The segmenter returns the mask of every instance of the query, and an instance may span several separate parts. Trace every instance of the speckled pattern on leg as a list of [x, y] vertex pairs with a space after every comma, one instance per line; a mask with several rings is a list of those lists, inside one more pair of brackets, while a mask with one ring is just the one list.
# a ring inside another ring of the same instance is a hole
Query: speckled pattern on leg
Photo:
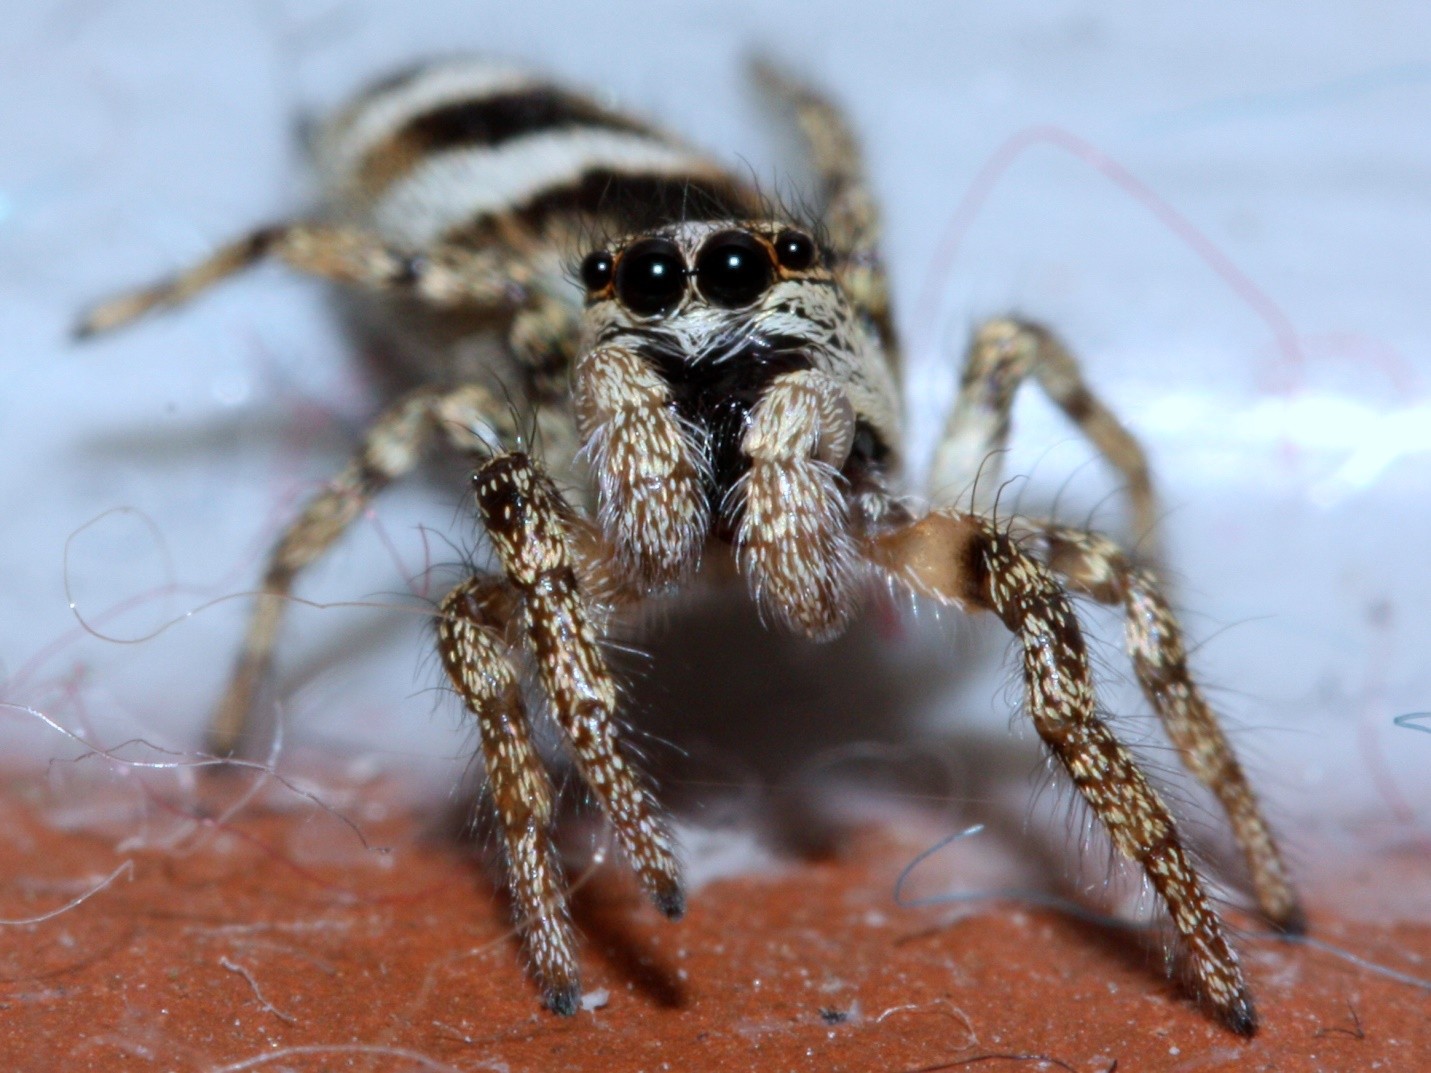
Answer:
[[1221, 801], [1248, 866], [1260, 910], [1280, 929], [1296, 934], [1306, 929], [1304, 914], [1268, 824], [1262, 816], [1256, 798], [1219, 723], [1190, 674], [1180, 628], [1151, 570], [1133, 566], [1119, 547], [1100, 534], [1062, 527], [1050, 527], [1046, 532], [1051, 567], [1067, 580], [1072, 589], [1106, 604], [1124, 606], [1126, 617], [1126, 643], [1141, 687], [1190, 771]]
[[672, 918], [684, 912], [684, 896], [669, 830], [633, 762], [617, 739], [615, 683], [600, 649], [596, 630], [577, 581], [564, 520], [570, 514], [553, 485], [528, 455], [510, 452], [488, 461], [474, 474], [473, 483], [482, 520], [507, 579], [519, 597], [522, 621], [553, 716], [562, 728], [583, 778], [612, 822], [618, 841], [643, 885], [661, 911]]
[[1176, 831], [1171, 814], [1128, 752], [1098, 715], [1085, 645], [1071, 601], [1048, 567], [1023, 552], [1009, 535], [982, 516], [938, 513], [879, 539], [871, 546], [871, 556], [898, 581], [928, 595], [997, 614], [1022, 645], [1028, 711], [1038, 733], [1111, 836], [1117, 850], [1141, 866], [1169, 912], [1187, 958], [1190, 982], [1196, 994], [1233, 1030], [1246, 1036], [1256, 1032], [1256, 1015], [1241, 967]]
[[534, 975], [549, 1009], [570, 1016], [577, 1008], [580, 984], [563, 870], [550, 838], [554, 790], [531, 739], [519, 684], [503, 635], [517, 605], [504, 581], [475, 576], [455, 588], [441, 603], [437, 625], [438, 649], [452, 684], [478, 722], [489, 793], [501, 826], [507, 857], [507, 874], [515, 912]]

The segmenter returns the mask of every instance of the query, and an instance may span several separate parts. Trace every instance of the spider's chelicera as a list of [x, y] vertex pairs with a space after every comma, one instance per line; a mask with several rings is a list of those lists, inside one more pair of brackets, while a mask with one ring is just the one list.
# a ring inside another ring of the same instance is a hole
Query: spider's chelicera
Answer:
[[512, 67], [456, 60], [420, 68], [376, 86], [329, 122], [316, 143], [327, 201], [312, 220], [264, 228], [166, 283], [99, 305], [81, 325], [85, 333], [111, 329], [151, 309], [178, 303], [257, 260], [271, 257], [344, 287], [356, 326], [413, 384], [376, 418], [348, 465], [306, 505], [273, 549], [237, 667], [211, 730], [216, 751], [236, 751], [277, 640], [285, 594], [385, 485], [409, 473], [432, 446], [470, 458], [477, 510], [494, 558], [441, 600], [436, 639], [446, 673], [476, 722], [530, 968], [550, 1009], [569, 1015], [578, 1007], [579, 977], [563, 872], [552, 842], [553, 784], [534, 745], [519, 666], [528, 657], [581, 776], [605, 813], [635, 874], [663, 913], [679, 917], [685, 900], [667, 820], [617, 730], [618, 692], [600, 643], [611, 622], [690, 579], [711, 557], [730, 557], [768, 620], [815, 641], [841, 634], [876, 583], [1001, 620], [1021, 645], [1028, 717], [1122, 854], [1138, 864], [1170, 913], [1194, 992], [1232, 1029], [1250, 1035], [1257, 1022], [1242, 970], [1165, 804], [1098, 711], [1073, 595], [1122, 608], [1135, 675], [1189, 769], [1220, 798], [1250, 869], [1259, 908], [1279, 927], [1300, 929], [1302, 913], [1269, 829], [1217, 720], [1190, 676], [1179, 629], [1152, 571], [1102, 535], [1033, 518], [994, 518], [970, 487], [994, 487], [1015, 391], [1031, 376], [1123, 476], [1145, 547], [1157, 513], [1142, 450], [1086, 385], [1074, 358], [1045, 327], [1015, 319], [997, 319], [976, 331], [935, 466], [929, 508], [913, 510], [902, 486], [898, 349], [877, 245], [878, 223], [855, 140], [841, 115], [820, 95], [765, 68], [761, 80], [798, 120], [820, 182], [819, 233], [764, 201], [747, 182], [654, 127]]

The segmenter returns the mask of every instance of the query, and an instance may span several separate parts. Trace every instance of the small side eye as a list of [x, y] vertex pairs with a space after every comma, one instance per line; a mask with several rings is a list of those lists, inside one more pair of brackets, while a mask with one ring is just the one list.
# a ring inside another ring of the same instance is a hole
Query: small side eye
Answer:
[[736, 308], [753, 303], [770, 287], [773, 276], [773, 267], [765, 247], [748, 234], [738, 231], [729, 231], [713, 236], [702, 249], [696, 261], [695, 272], [701, 294], [714, 304], [727, 308]]
[[685, 290], [686, 269], [679, 248], [668, 239], [644, 239], [634, 244], [622, 254], [615, 273], [617, 295], [623, 304], [634, 313], [644, 316], [655, 316], [670, 311], [678, 304]]
[[589, 294], [604, 290], [610, 283], [613, 275], [613, 257], [608, 251], [598, 250], [587, 255], [583, 260], [580, 267], [580, 279]]
[[774, 244], [777, 258], [783, 268], [798, 271], [809, 268], [814, 263], [816, 250], [813, 240], [802, 232], [788, 230], [780, 233], [776, 238]]

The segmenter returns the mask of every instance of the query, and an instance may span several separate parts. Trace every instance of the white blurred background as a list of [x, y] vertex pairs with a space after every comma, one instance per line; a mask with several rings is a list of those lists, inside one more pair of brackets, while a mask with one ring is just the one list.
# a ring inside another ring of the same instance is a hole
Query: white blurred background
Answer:
[[[190, 748], [229, 670], [246, 607], [242, 599], [184, 612], [254, 586], [263, 550], [303, 496], [336, 469], [376, 401], [349, 360], [317, 286], [267, 268], [222, 288], [187, 309], [80, 348], [66, 339], [75, 312], [95, 297], [165, 274], [251, 226], [301, 212], [312, 200], [295, 126], [375, 77], [424, 55], [477, 50], [520, 57], [656, 118], [766, 180], [779, 176], [785, 130], [767, 119], [742, 77], [742, 58], [759, 51], [783, 60], [842, 100], [862, 132], [887, 223], [886, 249], [909, 353], [911, 457], [928, 455], [970, 326], [1011, 309], [1054, 324], [1083, 357], [1089, 378], [1148, 446], [1166, 503], [1168, 556], [1197, 659], [1276, 814], [1290, 830], [1423, 831], [1431, 804], [1431, 736], [1392, 719], [1431, 708], [1431, 576], [1425, 565], [1431, 510], [1431, 327], [1424, 293], [1431, 284], [1431, 10], [1425, 3], [1204, 5], [1176, 17], [1127, 4], [571, 3], [69, 0], [8, 6], [0, 49], [0, 661], [1, 699], [31, 706], [100, 743], [132, 738]], [[698, 638], [636, 706], [664, 738], [698, 751], [723, 712], [790, 724], [791, 753], [947, 732], [996, 742], [1007, 738], [1013, 704], [1002, 638], [988, 627], [941, 629], [929, 616], [819, 656], [728, 637], [724, 617], [690, 626]], [[422, 619], [389, 609], [293, 609], [280, 682], [288, 744], [418, 767], [443, 786], [465, 767], [472, 738], [439, 684]], [[392, 492], [300, 589], [305, 598], [413, 605], [428, 563], [452, 563], [474, 539], [460, 481], [418, 481]], [[1032, 393], [1021, 400], [1007, 473], [1031, 476], [1008, 491], [1026, 509], [1123, 530], [1115, 483], [1060, 417]], [[1123, 683], [1116, 622], [1094, 614], [1113, 707], [1137, 737], [1148, 722]], [[71, 755], [75, 748], [25, 714], [0, 712], [9, 756]], [[143, 643], [119, 644], [84, 633], [69, 606], [65, 579], [82, 615], [104, 633]], [[719, 678], [715, 708], [699, 689], [703, 675]], [[452, 574], [425, 580], [433, 597]]]

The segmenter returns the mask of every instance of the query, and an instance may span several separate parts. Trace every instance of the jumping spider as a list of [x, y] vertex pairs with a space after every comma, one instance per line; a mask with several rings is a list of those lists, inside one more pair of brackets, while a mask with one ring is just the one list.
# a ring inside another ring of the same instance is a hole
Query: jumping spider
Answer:
[[[284, 605], [297, 576], [332, 545], [374, 495], [440, 445], [471, 460], [477, 509], [495, 555], [495, 570], [474, 572], [440, 602], [436, 644], [451, 682], [478, 723], [489, 788], [505, 839], [510, 886], [531, 969], [549, 1008], [566, 1015], [578, 1008], [579, 978], [563, 873], [550, 838], [554, 788], [534, 745], [517, 667], [529, 658], [582, 778], [605, 812], [632, 869], [663, 914], [681, 917], [685, 898], [667, 821], [615, 729], [618, 694], [601, 646], [611, 620], [693, 578], [705, 558], [732, 560], [768, 619], [815, 641], [842, 633], [877, 580], [970, 612], [992, 611], [1022, 644], [1028, 711], [1040, 736], [1124, 855], [1138, 863], [1171, 914], [1195, 993], [1236, 1033], [1253, 1034], [1257, 1017], [1239, 964], [1162, 800], [1099, 714], [1072, 594], [1123, 608], [1135, 675], [1190, 770], [1218, 795], [1249, 865], [1260, 910], [1278, 927], [1300, 929], [1302, 914], [1271, 834], [1219, 725], [1189, 675], [1178, 627], [1151, 572], [1098, 533], [938, 504], [914, 513], [897, 491], [901, 443], [898, 351], [877, 244], [878, 222], [856, 142], [842, 115], [820, 95], [765, 67], [759, 79], [796, 117], [819, 182], [818, 228], [766, 202], [750, 183], [650, 125], [511, 67], [465, 60], [425, 66], [376, 85], [320, 129], [315, 150], [326, 198], [313, 219], [260, 229], [165, 283], [100, 304], [80, 325], [83, 335], [110, 330], [269, 258], [339, 284], [360, 330], [415, 385], [378, 415], [349, 464], [307, 504], [273, 549], [234, 675], [211, 728], [215, 751], [233, 753], [271, 659]], [[1156, 510], [1142, 450], [1084, 383], [1074, 358], [1040, 325], [1000, 318], [975, 333], [934, 471], [933, 488], [960, 491], [997, 466], [1016, 389], [1031, 376], [1126, 480], [1138, 528], [1150, 533]]]

